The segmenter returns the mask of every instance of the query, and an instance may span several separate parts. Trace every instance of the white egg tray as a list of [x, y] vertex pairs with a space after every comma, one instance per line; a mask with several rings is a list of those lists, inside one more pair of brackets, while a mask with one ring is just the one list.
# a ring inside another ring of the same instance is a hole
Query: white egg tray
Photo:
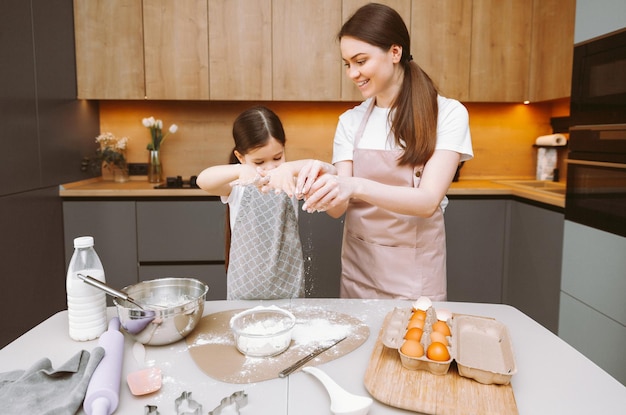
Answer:
[[[429, 359], [425, 356], [417, 358], [404, 355], [400, 350], [403, 343], [407, 324], [412, 313], [411, 308], [395, 308], [392, 312], [387, 324], [383, 329], [382, 338], [382, 343], [387, 347], [398, 350], [403, 367], [410, 370], [425, 370], [437, 375], [446, 375], [453, 360], [456, 361], [458, 371], [461, 376], [473, 379], [484, 384], [508, 384], [511, 378], [517, 371], [511, 340], [506, 326], [494, 319], [485, 317], [462, 315], [455, 315], [447, 321], [452, 333], [448, 338], [449, 342], [448, 348], [451, 358], [447, 361], [440, 362]], [[435, 310], [429, 307], [421, 341], [425, 352], [430, 344], [431, 325], [436, 321]]]

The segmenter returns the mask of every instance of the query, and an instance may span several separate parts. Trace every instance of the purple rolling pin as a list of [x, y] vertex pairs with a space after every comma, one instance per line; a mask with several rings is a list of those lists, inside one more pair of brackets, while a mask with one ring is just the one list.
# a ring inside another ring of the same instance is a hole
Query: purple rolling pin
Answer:
[[101, 335], [98, 344], [99, 346], [104, 348], [105, 353], [103, 358], [94, 372], [90, 380], [87, 390], [83, 406], [85, 412], [89, 415], [110, 415], [116, 410], [119, 402], [119, 396], [123, 358], [124, 348], [124, 335], [119, 331], [120, 325], [119, 318], [115, 317], [110, 320], [108, 330]]

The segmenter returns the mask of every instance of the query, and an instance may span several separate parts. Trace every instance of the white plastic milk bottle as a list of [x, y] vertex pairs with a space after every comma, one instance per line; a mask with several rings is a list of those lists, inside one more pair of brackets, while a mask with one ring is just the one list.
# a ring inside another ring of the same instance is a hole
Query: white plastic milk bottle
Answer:
[[107, 317], [106, 294], [101, 290], [88, 284], [79, 278], [77, 274], [86, 275], [105, 283], [105, 276], [103, 266], [94, 248], [94, 238], [89, 236], [74, 238], [74, 252], [68, 267], [66, 284], [69, 328], [69, 334], [72, 339], [79, 341], [85, 341], [98, 338], [107, 328]]

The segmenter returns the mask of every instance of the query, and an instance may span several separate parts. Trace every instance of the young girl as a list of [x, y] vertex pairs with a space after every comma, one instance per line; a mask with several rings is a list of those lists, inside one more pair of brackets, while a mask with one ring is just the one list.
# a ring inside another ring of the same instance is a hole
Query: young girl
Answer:
[[231, 159], [232, 164], [209, 167], [200, 173], [197, 179], [198, 186], [212, 195], [219, 195], [224, 203], [228, 203], [231, 235], [227, 274], [227, 299], [271, 299], [301, 297], [304, 293], [304, 272], [302, 248], [298, 229], [297, 214], [298, 200], [284, 192], [262, 192], [258, 189], [270, 178], [261, 178], [260, 172], [276, 168], [285, 161], [285, 135], [281, 121], [274, 112], [262, 106], [246, 110], [238, 116], [233, 125], [233, 135], [235, 146]]

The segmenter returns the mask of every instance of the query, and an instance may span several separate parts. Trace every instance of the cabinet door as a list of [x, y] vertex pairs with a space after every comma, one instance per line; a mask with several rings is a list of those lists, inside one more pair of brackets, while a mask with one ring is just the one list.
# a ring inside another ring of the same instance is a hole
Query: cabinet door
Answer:
[[558, 322], [563, 236], [564, 217], [563, 213], [556, 212], [548, 209], [512, 200], [510, 204], [509, 227], [509, 235], [506, 270], [504, 279], [503, 302], [519, 309], [556, 334]]
[[533, 2], [533, 23], [529, 86], [529, 99], [534, 102], [569, 97], [571, 93], [571, 80], [573, 57], [575, 11], [576, 0], [542, 0]]
[[94, 236], [94, 247], [103, 264], [107, 283], [116, 288], [121, 288], [138, 282], [137, 265], [137, 248], [135, 210], [135, 201], [63, 201], [64, 236], [65, 246], [66, 268], [69, 263], [74, 249], [73, 244], [74, 238], [82, 236]]
[[219, 201], [137, 201], [138, 260], [143, 264], [152, 262], [158, 263], [198, 261], [224, 263], [224, 242], [225, 205]]
[[145, 99], [142, 6], [139, 0], [122, 0], [90, 1], [74, 0], [74, 19], [76, 52], [77, 94], [79, 99]]
[[212, 100], [272, 100], [272, 0], [251, 1], [247, 0], [209, 0], [209, 25], [210, 95]]
[[36, 76], [33, 37], [33, 12], [30, 3], [17, 1], [3, 2], [0, 6], [0, 12], [9, 17], [4, 20], [0, 35], [0, 74], [2, 78], [0, 90], [0, 125], [2, 129], [2, 141], [5, 145], [5, 151], [0, 152], [0, 173], [3, 179], [0, 183], [0, 195], [18, 194], [24, 191], [41, 187], [40, 144], [38, 140]]
[[413, 0], [412, 5], [411, 31], [412, 53], [415, 60], [432, 79], [442, 95], [459, 100], [467, 101], [469, 97], [470, 57], [470, 50], [472, 31], [472, 1], [446, 0], [435, 1], [429, 0]]
[[448, 301], [457, 301], [497, 303], [502, 303], [502, 281], [504, 262], [505, 231], [506, 219], [506, 200], [475, 199], [451, 199], [444, 215], [445, 220], [447, 253], [447, 271]]
[[470, 82], [469, 100], [475, 102], [521, 102], [528, 99], [528, 71], [529, 67], [532, 12], [532, 2], [525, 0], [473, 0]]
[[299, 229], [305, 263], [306, 297], [327, 298], [339, 298], [339, 285], [341, 274], [341, 253], [344, 217], [337, 219], [331, 217], [324, 213], [316, 213], [310, 214], [301, 211], [299, 215]]
[[341, 61], [335, 37], [341, 27], [341, 2], [334, 0], [272, 0], [273, 70], [273, 100], [288, 101], [334, 101], [339, 100], [341, 87], [340, 73]]
[[145, 58], [146, 99], [209, 100], [208, 26], [207, 0], [143, 0], [143, 23]]

